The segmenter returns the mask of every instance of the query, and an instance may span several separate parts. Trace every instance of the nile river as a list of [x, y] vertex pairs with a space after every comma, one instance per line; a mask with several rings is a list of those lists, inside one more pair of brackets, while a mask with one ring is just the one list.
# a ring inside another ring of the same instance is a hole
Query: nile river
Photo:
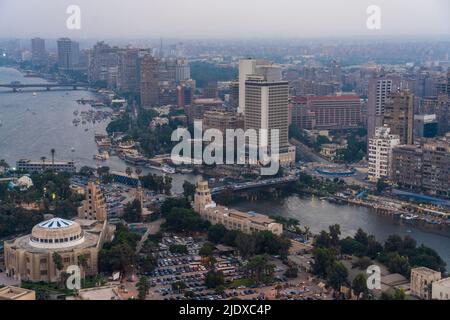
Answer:
[[[87, 105], [78, 105], [76, 99], [95, 99], [95, 94], [87, 91], [37, 91], [34, 97], [32, 89], [14, 93], [7, 89], [0, 89], [0, 159], [4, 159], [13, 167], [17, 160], [23, 158], [37, 160], [44, 156], [50, 159], [52, 147], [56, 150], [56, 159], [75, 161], [78, 168], [84, 165], [96, 167], [97, 163], [92, 156], [98, 152], [94, 139], [94, 132], [105, 132], [107, 121], [95, 124], [89, 123], [75, 127], [72, 122], [74, 118], [73, 112], [92, 109]], [[340, 224], [343, 235], [353, 235], [359, 227], [383, 240], [390, 234], [409, 235], [418, 241], [437, 250], [446, 262], [450, 266], [450, 237], [427, 230], [416, 228], [373, 213], [367, 208], [333, 204], [311, 197], [290, 196], [281, 200], [238, 203], [234, 206], [247, 211], [255, 211], [271, 215], [279, 215], [298, 219], [302, 225], [308, 225], [315, 234], [335, 223]], [[18, 71], [8, 68], [0, 68], [0, 83], [8, 83], [19, 80], [23, 83], [42, 83], [46, 80], [34, 78], [24, 78]], [[173, 178], [173, 191], [181, 192], [183, 180], [195, 181], [196, 176], [176, 174]], [[112, 170], [124, 170], [127, 165], [118, 158], [113, 157], [102, 165], [110, 166]], [[145, 168], [144, 172], [151, 171]]]

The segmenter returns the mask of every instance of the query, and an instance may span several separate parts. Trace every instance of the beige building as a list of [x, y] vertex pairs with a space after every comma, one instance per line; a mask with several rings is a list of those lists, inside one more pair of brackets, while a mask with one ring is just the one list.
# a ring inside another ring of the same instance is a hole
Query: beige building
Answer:
[[111, 240], [115, 230], [114, 226], [108, 224], [104, 196], [95, 184], [89, 183], [86, 192], [86, 199], [78, 210], [79, 218], [74, 220], [55, 218], [37, 224], [32, 230], [31, 234], [4, 242], [4, 255], [6, 272], [9, 277], [19, 280], [54, 282], [58, 280], [61, 270], [57, 270], [53, 257], [55, 252], [61, 256], [64, 270], [71, 265], [78, 265], [81, 257], [85, 258], [87, 264], [84, 268], [84, 275], [96, 275], [98, 268], [98, 253], [105, 242]]
[[97, 220], [102, 222], [107, 220], [107, 210], [104, 195], [95, 183], [89, 181], [87, 188], [85, 192], [86, 199], [82, 202], [82, 206], [78, 208], [78, 217], [81, 219], [93, 220]]
[[281, 235], [283, 231], [283, 226], [267, 216], [255, 213], [245, 213], [240, 211], [227, 208], [222, 206], [218, 206], [212, 199], [208, 184], [206, 181], [198, 181], [196, 192], [194, 199], [194, 209], [205, 219], [214, 224], [221, 224], [230, 230], [238, 230], [248, 234], [263, 231], [270, 231], [277, 235]]
[[391, 93], [386, 101], [385, 112], [383, 121], [384, 125], [390, 128], [392, 134], [400, 135], [400, 143], [404, 145], [407, 144], [413, 144], [414, 105], [414, 96], [405, 90]]
[[450, 278], [446, 278], [441, 280], [433, 282], [432, 285], [432, 299], [435, 300], [450, 300]]
[[441, 280], [441, 272], [435, 271], [431, 269], [424, 267], [418, 267], [420, 268], [415, 268], [411, 270], [411, 294], [418, 297], [422, 299], [427, 299], [425, 300], [431, 299], [432, 295], [432, 284], [436, 281]]
[[19, 287], [7, 286], [6, 287], [0, 288], [0, 300], [36, 300], [36, 296], [35, 291], [22, 288]]

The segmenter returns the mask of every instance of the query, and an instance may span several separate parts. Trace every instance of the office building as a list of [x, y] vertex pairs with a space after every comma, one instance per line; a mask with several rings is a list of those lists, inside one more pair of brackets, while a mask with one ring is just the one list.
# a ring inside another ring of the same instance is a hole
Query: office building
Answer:
[[396, 135], [390, 133], [390, 128], [384, 127], [376, 128], [374, 138], [369, 139], [368, 166], [368, 172], [369, 180], [375, 182], [381, 179], [388, 179], [391, 171], [390, 167], [391, 167], [392, 150], [395, 146], [400, 144], [400, 137]]
[[113, 88], [117, 87], [118, 78], [119, 74], [119, 49], [111, 47], [103, 42], [98, 42], [100, 43], [95, 44], [93, 48], [89, 54], [88, 77], [89, 82], [93, 84], [100, 83], [106, 84], [110, 87]]
[[70, 71], [76, 69], [78, 65], [79, 61], [79, 43], [75, 42], [68, 38], [61, 38], [57, 40], [58, 54], [58, 65], [60, 70], [65, 71]]
[[182, 82], [191, 78], [190, 67], [189, 62], [185, 59], [180, 59], [176, 61], [175, 72], [175, 80], [177, 83]]
[[[256, 130], [258, 137], [258, 146], [249, 145], [249, 148], [262, 147], [267, 147], [268, 153], [270, 153], [272, 144], [271, 137], [272, 130], [278, 130], [279, 137], [278, 141], [280, 164], [285, 165], [289, 165], [295, 162], [295, 148], [291, 146], [288, 141], [289, 113], [289, 87], [287, 81], [282, 81], [279, 73], [272, 71], [269, 73], [269, 78], [259, 75], [248, 76], [245, 87], [245, 130], [251, 129]], [[272, 76], [277, 73], [279, 76]]]
[[391, 129], [391, 134], [396, 134], [400, 136], [400, 144], [413, 144], [414, 107], [413, 102], [414, 96], [408, 92], [410, 91], [402, 90], [403, 91], [392, 92], [388, 97], [385, 104], [385, 108], [383, 124]]
[[33, 64], [43, 64], [46, 62], [47, 58], [47, 54], [45, 44], [45, 40], [40, 38], [35, 38], [31, 39], [31, 44], [32, 60]]
[[159, 87], [159, 72], [158, 74], [159, 66], [158, 61], [150, 55], [145, 55], [141, 61], [140, 70], [140, 84], [141, 106], [158, 106], [160, 97], [159, 96], [160, 92]]
[[367, 117], [368, 135], [368, 139], [372, 138], [375, 133], [375, 128], [383, 126], [383, 116], [385, 112], [386, 101], [391, 92], [395, 92], [400, 86], [400, 78], [391, 76], [382, 77], [372, 78], [369, 81], [368, 94]]
[[450, 134], [445, 137], [429, 139], [425, 139], [418, 145], [399, 146], [393, 149], [392, 158], [392, 181], [397, 184], [400, 188], [418, 192], [424, 192], [433, 195], [450, 196]]
[[437, 136], [438, 132], [438, 124], [437, 119], [435, 114], [431, 114], [427, 115], [414, 115], [414, 141], [419, 140], [422, 138], [432, 138]]
[[321, 130], [329, 130], [352, 129], [361, 127], [361, 99], [357, 96], [347, 95], [345, 96], [326, 96], [308, 97], [307, 106], [308, 111], [314, 113], [314, 129]]

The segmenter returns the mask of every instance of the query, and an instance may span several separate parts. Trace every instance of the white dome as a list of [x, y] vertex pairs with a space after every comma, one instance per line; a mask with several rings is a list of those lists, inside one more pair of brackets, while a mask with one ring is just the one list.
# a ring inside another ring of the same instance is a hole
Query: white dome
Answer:
[[83, 243], [84, 239], [83, 232], [79, 224], [73, 221], [59, 218], [54, 218], [37, 224], [32, 230], [32, 233], [30, 239], [30, 244], [35, 247], [50, 249], [58, 249], [70, 247]]
[[22, 187], [31, 188], [29, 187], [33, 186], [33, 182], [31, 178], [27, 176], [22, 176], [19, 180], [18, 178], [17, 184], [18, 186]]

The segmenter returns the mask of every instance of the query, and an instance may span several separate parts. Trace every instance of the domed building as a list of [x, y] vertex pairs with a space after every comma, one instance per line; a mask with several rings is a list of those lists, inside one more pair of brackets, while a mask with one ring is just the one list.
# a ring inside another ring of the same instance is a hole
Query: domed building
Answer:
[[21, 280], [53, 282], [58, 280], [60, 272], [57, 268], [53, 259], [53, 254], [56, 252], [61, 256], [65, 271], [69, 265], [77, 265], [81, 255], [87, 259], [87, 265], [84, 270], [86, 275], [95, 275], [97, 272], [97, 259], [98, 253], [105, 241], [109, 241], [113, 233], [113, 228], [105, 221], [78, 219], [72, 221], [59, 218], [54, 218], [38, 224], [33, 228], [31, 234], [16, 239], [11, 241], [5, 241], [4, 249], [5, 255], [5, 265], [8, 276]]

